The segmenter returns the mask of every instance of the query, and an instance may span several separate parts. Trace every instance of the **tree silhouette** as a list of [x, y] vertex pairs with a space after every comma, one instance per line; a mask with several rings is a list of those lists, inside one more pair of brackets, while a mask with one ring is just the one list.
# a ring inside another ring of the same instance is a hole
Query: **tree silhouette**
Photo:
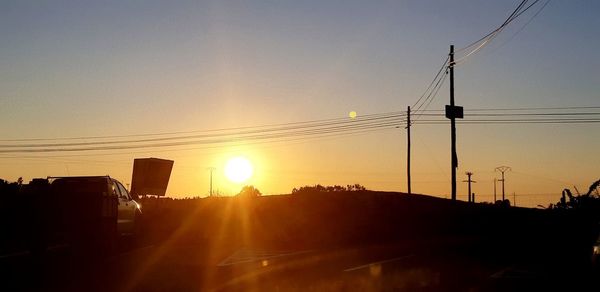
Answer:
[[292, 193], [293, 194], [319, 193], [343, 192], [363, 191], [367, 190], [363, 185], [357, 184], [352, 185], [348, 184], [346, 187], [338, 185], [330, 186], [323, 186], [319, 184], [311, 186], [305, 186], [298, 188], [293, 188]]
[[237, 196], [244, 197], [258, 197], [262, 195], [262, 194], [258, 189], [251, 185], [247, 185], [247, 186], [242, 187], [241, 191], [237, 194]]

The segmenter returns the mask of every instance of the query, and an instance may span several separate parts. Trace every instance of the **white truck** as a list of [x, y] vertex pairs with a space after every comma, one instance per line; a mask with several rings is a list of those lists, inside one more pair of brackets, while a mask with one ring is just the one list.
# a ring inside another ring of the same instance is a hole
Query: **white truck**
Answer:
[[109, 252], [115, 249], [120, 237], [134, 238], [139, 235], [142, 215], [141, 205], [134, 199], [120, 182], [108, 176], [78, 176], [76, 177], [49, 177], [45, 179], [35, 179], [21, 188], [21, 204], [17, 204], [17, 209], [23, 209], [15, 216], [23, 218], [17, 225], [23, 224], [23, 230], [16, 232], [22, 234], [30, 250], [35, 253], [43, 252], [51, 245], [64, 244], [78, 248], [96, 247]]

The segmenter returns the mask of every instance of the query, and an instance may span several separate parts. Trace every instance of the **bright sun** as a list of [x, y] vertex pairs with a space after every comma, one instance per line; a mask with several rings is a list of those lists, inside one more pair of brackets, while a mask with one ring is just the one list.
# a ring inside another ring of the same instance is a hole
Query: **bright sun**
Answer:
[[246, 181], [252, 176], [253, 172], [253, 168], [249, 160], [243, 157], [236, 157], [230, 159], [227, 163], [225, 167], [225, 174], [228, 179], [233, 182], [237, 183], [241, 183]]

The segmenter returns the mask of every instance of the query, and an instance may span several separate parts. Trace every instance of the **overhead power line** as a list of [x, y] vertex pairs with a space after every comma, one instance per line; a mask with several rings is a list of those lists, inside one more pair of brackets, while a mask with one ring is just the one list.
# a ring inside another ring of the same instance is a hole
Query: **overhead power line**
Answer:
[[416, 102], [410, 107], [415, 108], [416, 108], [419, 103], [422, 99], [430, 90], [434, 83], [440, 78], [440, 74], [446, 70], [444, 69], [447, 69], [448, 62], [449, 60], [449, 55], [444, 61], [440, 68], [426, 89]]
[[502, 47], [508, 43], [512, 40], [528, 26], [544, 9], [550, 2], [550, 0], [546, 0], [546, 1], [532, 16], [527, 22], [522, 25], [520, 29], [519, 29], [500, 45], [494, 49], [498, 49]]
[[270, 132], [266, 131], [249, 135], [237, 135], [217, 136], [203, 137], [200, 139], [177, 141], [169, 141], [157, 143], [139, 143], [122, 142], [117, 145], [107, 145], [101, 141], [95, 144], [87, 142], [84, 146], [79, 143], [58, 146], [54, 145], [50, 146], [30, 145], [32, 147], [0, 147], [0, 153], [26, 153], [49, 152], [62, 152], [85, 151], [108, 150], [133, 149], [145, 148], [166, 147], [189, 145], [201, 145], [227, 143], [245, 141], [254, 141], [283, 139], [293, 137], [304, 137], [334, 134], [351, 133], [364, 130], [373, 130], [390, 128], [396, 128], [404, 123], [403, 117], [397, 117], [393, 118], [387, 118], [359, 123], [339, 125], [332, 125], [302, 129], [298, 129], [283, 131]]
[[206, 131], [205, 134], [193, 135], [181, 135], [168, 137], [128, 140], [99, 141], [87, 142], [46, 143], [20, 144], [0, 144], [0, 148], [16, 148], [20, 147], [25, 148], [48, 147], [75, 146], [98, 145], [104, 145], [130, 143], [138, 143], [168, 141], [190, 139], [196, 139], [222, 137], [252, 137], [256, 134], [264, 135], [270, 133], [274, 135], [281, 132], [299, 131], [306, 130], [333, 130], [345, 128], [351, 128], [369, 125], [377, 122], [401, 120], [405, 117], [405, 113], [397, 113], [371, 117], [362, 118], [354, 120], [349, 119], [317, 123], [313, 122], [308, 122], [292, 126], [279, 126], [275, 125], [268, 128], [254, 128], [250, 130], [237, 131], [233, 130], [213, 131]]
[[[470, 48], [475, 47], [475, 48], [466, 53], [460, 58], [455, 61], [453, 65], [457, 65], [461, 64], [465, 62], [467, 58], [476, 53], [482, 49], [486, 46], [506, 28], [509, 24], [531, 8], [541, 0], [534, 0], [530, 5], [526, 6], [528, 0], [523, 0], [511, 14], [500, 26], [493, 30], [476, 41], [471, 43], [463, 48], [457, 50], [456, 53], [468, 50]], [[521, 31], [546, 7], [550, 0], [547, 0], [528, 22], [520, 29], [517, 33]]]
[[479, 39], [473, 42], [462, 48], [457, 49], [454, 53], [459, 53], [468, 49], [482, 42], [496, 33], [507, 25], [513, 20], [515, 16], [523, 7], [528, 0], [523, 0], [515, 9], [503, 23], [498, 27], [490, 32]]
[[[203, 130], [201, 135], [183, 135], [145, 139], [136, 139], [109, 141], [101, 139], [94, 141], [59, 143], [8, 143], [0, 144], [0, 154], [17, 153], [37, 153], [60, 152], [95, 151], [142, 149], [150, 149], [196, 145], [217, 145], [227, 143], [242, 143], [246, 144], [279, 142], [312, 139], [370, 132], [404, 127], [407, 123], [405, 114], [400, 112], [366, 115], [365, 118], [349, 119], [330, 119], [315, 121], [288, 123], [263, 127], [253, 127], [249, 130], [234, 131], [230, 130]], [[461, 124], [487, 125], [492, 124], [595, 124], [600, 123], [600, 111], [584, 111], [600, 108], [589, 106], [587, 107], [567, 107], [529, 108], [477, 109], [465, 111], [465, 119], [457, 122]], [[413, 124], [422, 125], [434, 125], [447, 123], [442, 114], [437, 111], [421, 112], [421, 116], [427, 118], [414, 121]], [[494, 110], [503, 111], [499, 113], [493, 112]]]
[[[523, 0], [500, 26], [490, 32], [479, 39], [462, 48], [455, 51], [455, 53], [458, 53], [469, 50], [471, 48], [476, 47], [475, 48], [466, 53], [460, 58], [449, 64], [449, 56], [447, 56], [442, 65], [423, 93], [411, 107], [415, 110], [413, 112], [415, 121], [419, 119], [422, 112], [426, 110], [436, 97], [445, 79], [446, 75], [441, 72], [447, 72], [448, 68], [464, 62], [468, 57], [474, 54], [483, 48], [492, 40], [507, 26], [513, 21], [540, 1], [536, 0], [527, 6], [528, 0]], [[548, 4], [549, 0], [546, 1], [546, 2], [525, 25], [529, 24], [544, 8]], [[521, 30], [525, 27], [523, 26]]]
[[0, 139], [0, 142], [20, 142], [43, 141], [81, 140], [102, 139], [128, 138], [137, 137], [165, 136], [186, 134], [203, 133], [228, 132], [257, 130], [269, 128], [288, 126], [296, 126], [300, 127], [304, 126], [332, 122], [330, 123], [341, 122], [353, 122], [363, 120], [368, 120], [374, 118], [396, 115], [406, 115], [401, 111], [396, 112], [391, 112], [371, 114], [363, 115], [358, 117], [354, 120], [350, 120], [346, 117], [342, 118], [336, 118], [313, 120], [294, 122], [253, 126], [236, 127], [201, 130], [164, 132], [136, 134], [120, 135], [92, 136], [58, 137], [50, 138], [31, 138], [9, 139]]
[[[527, 124], [591, 124], [600, 123], [600, 119], [493, 119], [482, 119], [478, 120], [465, 120], [457, 121], [457, 123], [462, 124]], [[416, 124], [447, 124], [447, 121], [441, 119], [437, 120], [422, 120], [415, 123]]]
[[[563, 110], [586, 109], [600, 109], [600, 106], [572, 106], [570, 107], [529, 107], [507, 108], [473, 108], [465, 109], [464, 112], [475, 111], [524, 111], [547, 110]], [[445, 110], [425, 110], [432, 112], [442, 112]]]
[[[424, 102], [419, 105], [415, 111], [416, 112], [417, 112], [415, 119], [416, 120], [418, 120], [422, 114], [424, 110], [428, 110], [427, 109], [437, 95], [445, 80], [447, 76], [445, 73], [442, 78], [438, 79], [437, 83], [436, 84], [427, 97], [424, 101]], [[422, 110], [421, 108], [425, 103], [425, 106]]]

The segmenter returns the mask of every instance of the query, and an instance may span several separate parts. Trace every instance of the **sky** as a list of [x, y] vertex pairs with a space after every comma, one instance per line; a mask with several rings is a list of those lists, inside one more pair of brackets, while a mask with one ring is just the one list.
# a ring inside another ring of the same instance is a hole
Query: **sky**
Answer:
[[[448, 54], [449, 44], [461, 49], [499, 26], [521, 1], [424, 1], [0, 1], [0, 140], [77, 137], [127, 135], [221, 129], [347, 117], [351, 110], [363, 115], [407, 110], [421, 95]], [[231, 157], [244, 156], [252, 162], [255, 174], [245, 183], [254, 185], [265, 194], [289, 193], [293, 187], [317, 184], [361, 184], [372, 190], [406, 191], [406, 131], [400, 128], [363, 134], [288, 142], [256, 144], [241, 142], [227, 145], [58, 153], [0, 153], [0, 178], [10, 180], [67, 175], [109, 175], [130, 184], [134, 157], [156, 157], [175, 160], [167, 194], [173, 197], [206, 196], [209, 188], [209, 167], [215, 167], [214, 188], [224, 195], [236, 194], [243, 185], [227, 181], [222, 170]], [[490, 43], [455, 69], [455, 102], [467, 109], [492, 108], [600, 106], [600, 57], [600, 36], [599, 2], [590, 0], [559, 1], [555, 0], [521, 30], [537, 9], [526, 12]], [[481, 201], [492, 200], [494, 179], [500, 177], [494, 168], [505, 164], [514, 170], [506, 173], [506, 193], [511, 200], [514, 192], [518, 205], [533, 206], [557, 202], [562, 188], [577, 186], [581, 192], [600, 176], [598, 123], [590, 124], [459, 125], [457, 129], [458, 166], [458, 199], [466, 200], [465, 170], [475, 172], [473, 190]], [[450, 192], [450, 134], [448, 125], [415, 125], [412, 129], [412, 192], [448, 197]], [[428, 108], [442, 110], [449, 99], [447, 82]]]

